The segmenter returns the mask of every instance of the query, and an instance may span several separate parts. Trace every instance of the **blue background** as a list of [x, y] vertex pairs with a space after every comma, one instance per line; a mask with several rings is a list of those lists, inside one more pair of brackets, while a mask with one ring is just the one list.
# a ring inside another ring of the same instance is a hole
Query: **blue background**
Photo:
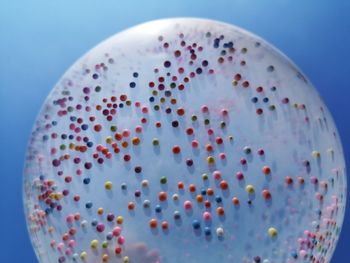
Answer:
[[[168, 17], [191, 16], [215, 19], [235, 24], [255, 33], [276, 46], [294, 61], [313, 82], [321, 94], [333, 115], [341, 136], [346, 156], [350, 154], [350, 120], [349, 115], [350, 89], [349, 85], [350, 67], [349, 43], [350, 39], [350, 0], [230, 0], [226, 1], [186, 0], [103, 1], [55, 0], [38, 1], [0, 0], [0, 176], [0, 261], [6, 263], [24, 262], [26, 263], [37, 262], [29, 240], [24, 219], [22, 200], [22, 170], [27, 141], [37, 113], [54, 84], [73, 62], [99, 42], [121, 30], [145, 21]], [[343, 229], [332, 263], [349, 263], [350, 225], [346, 223], [350, 218], [350, 213], [348, 208]], [[346, 166], [350, 167], [349, 158]]]

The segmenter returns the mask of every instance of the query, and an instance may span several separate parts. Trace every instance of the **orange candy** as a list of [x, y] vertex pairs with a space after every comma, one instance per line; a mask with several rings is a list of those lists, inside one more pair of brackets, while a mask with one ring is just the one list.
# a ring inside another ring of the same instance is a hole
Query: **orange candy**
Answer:
[[225, 212], [223, 207], [218, 207], [217, 209], [217, 213], [219, 216], [223, 216]]
[[135, 208], [135, 204], [133, 202], [129, 202], [128, 204], [128, 208], [129, 210], [133, 210]]
[[159, 195], [159, 200], [161, 201], [165, 201], [167, 198], [167, 193], [165, 192], [160, 192]]
[[141, 140], [137, 137], [134, 137], [132, 140], [132, 144], [135, 145], [139, 145], [140, 141]]
[[237, 197], [233, 197], [232, 199], [232, 203], [235, 205], [239, 205], [240, 202], [238, 198]]
[[97, 212], [100, 216], [101, 215], [104, 213], [104, 209], [102, 208], [98, 208]]
[[220, 182], [220, 188], [223, 190], [227, 190], [228, 189], [228, 185], [227, 181], [224, 180]]
[[62, 236], [62, 240], [65, 241], [67, 241], [69, 239], [69, 235], [70, 234], [66, 233]]
[[198, 203], [202, 203], [203, 201], [203, 196], [202, 195], [198, 195], [197, 194], [196, 199]]
[[152, 228], [156, 228], [158, 224], [156, 218], [155, 220], [154, 218], [150, 220], [149, 223], [150, 227]]
[[212, 188], [208, 188], [207, 191], [208, 196], [212, 196], [214, 194], [214, 190]]

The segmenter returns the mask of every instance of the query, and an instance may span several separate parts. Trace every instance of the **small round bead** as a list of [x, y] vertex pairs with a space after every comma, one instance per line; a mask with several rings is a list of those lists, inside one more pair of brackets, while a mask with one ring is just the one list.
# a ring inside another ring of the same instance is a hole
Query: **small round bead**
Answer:
[[108, 181], [105, 183], [105, 189], [107, 190], [111, 190], [113, 185], [112, 186], [112, 182]]
[[262, 169], [263, 174], [267, 175], [271, 173], [271, 171], [270, 167], [266, 166], [265, 165]]
[[155, 219], [151, 219], [149, 222], [150, 227], [152, 228], [156, 228], [158, 223], [157, 224], [157, 220]]
[[200, 222], [197, 220], [193, 220], [192, 225], [194, 229], [199, 229], [200, 227]]
[[278, 232], [276, 228], [270, 227], [268, 230], [268, 235], [271, 237], [276, 237], [278, 234]]
[[222, 237], [224, 235], [224, 231], [223, 228], [220, 227], [216, 229], [216, 233], [218, 237]]
[[253, 185], [247, 185], [245, 189], [247, 193], [251, 194], [254, 193], [255, 190], [254, 189]]

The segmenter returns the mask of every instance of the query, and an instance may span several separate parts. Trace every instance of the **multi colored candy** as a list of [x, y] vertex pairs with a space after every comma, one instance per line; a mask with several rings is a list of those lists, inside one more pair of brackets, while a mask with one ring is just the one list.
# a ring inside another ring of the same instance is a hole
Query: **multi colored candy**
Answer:
[[310, 82], [289, 60], [263, 40], [236, 27], [218, 22], [198, 19], [169, 19], [144, 24], [115, 35], [92, 50], [71, 67], [54, 88], [45, 102], [34, 126], [28, 148], [24, 174], [24, 201], [29, 231], [37, 255], [41, 263], [83, 262], [87, 263], [108, 262], [152, 263], [200, 262], [286, 263], [301, 262], [325, 263], [330, 261], [341, 229], [344, 214], [346, 194], [346, 179], [343, 152], [336, 128], [329, 112]]

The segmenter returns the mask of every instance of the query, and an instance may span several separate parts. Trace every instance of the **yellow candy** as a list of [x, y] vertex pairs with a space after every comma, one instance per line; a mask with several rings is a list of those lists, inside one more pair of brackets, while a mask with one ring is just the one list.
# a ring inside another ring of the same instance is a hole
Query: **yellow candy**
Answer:
[[109, 135], [106, 139], [106, 143], [111, 144], [113, 141], [112, 137], [110, 136]]
[[125, 263], [129, 263], [129, 258], [130, 257], [126, 256], [123, 258], [123, 262]]
[[98, 208], [97, 212], [100, 216], [101, 215], [104, 213], [104, 209], [102, 208]]
[[215, 162], [215, 161], [214, 157], [210, 156], [208, 156], [207, 159], [208, 164], [214, 164]]
[[118, 224], [122, 224], [123, 222], [123, 217], [122, 216], [118, 216], [116, 220], [116, 221]]
[[92, 249], [96, 249], [98, 246], [98, 242], [99, 244], [98, 240], [92, 240], [90, 244], [90, 246]]
[[274, 228], [272, 227], [268, 229], [268, 235], [271, 237], [276, 237], [278, 233], [278, 231]]
[[87, 257], [87, 253], [85, 251], [81, 253], [80, 256], [81, 260], [85, 260]]
[[249, 194], [254, 193], [255, 190], [254, 189], [253, 185], [247, 185], [245, 189], [247, 193], [251, 193]]
[[106, 183], [105, 181], [105, 189], [107, 190], [111, 190], [113, 185], [111, 181], [107, 181]]

